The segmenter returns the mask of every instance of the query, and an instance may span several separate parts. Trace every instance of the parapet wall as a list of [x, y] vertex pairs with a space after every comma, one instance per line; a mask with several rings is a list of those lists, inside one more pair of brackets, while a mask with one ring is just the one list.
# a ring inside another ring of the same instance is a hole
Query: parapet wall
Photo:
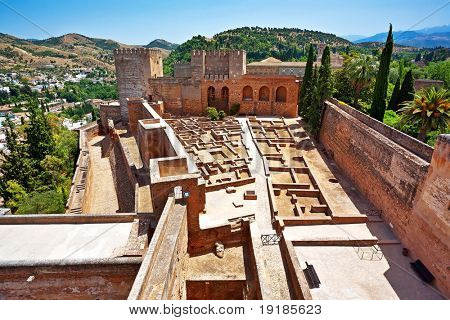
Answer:
[[433, 152], [433, 148], [428, 145], [423, 143], [416, 139], [414, 139], [407, 135], [374, 119], [351, 107], [335, 99], [329, 99], [333, 104], [360, 121], [369, 127], [375, 130], [394, 142], [423, 159], [429, 162], [431, 158]]
[[98, 123], [94, 122], [82, 127], [78, 130], [79, 134], [79, 154], [75, 168], [74, 177], [73, 175], [69, 197], [66, 203], [66, 213], [81, 213], [85, 204], [86, 199], [85, 194], [88, 194], [89, 180], [91, 176], [91, 164], [88, 146], [88, 141], [99, 134], [99, 128]]
[[51, 262], [39, 264], [22, 264], [0, 265], [0, 300], [11, 299], [25, 299], [30, 300], [49, 299], [64, 300], [69, 299], [84, 300], [125, 299], [129, 292], [142, 260], [141, 258], [128, 258], [123, 260], [118, 259], [94, 260], [88, 261], [84, 260], [78, 261]]
[[187, 256], [187, 244], [188, 240], [187, 225], [186, 206], [176, 204], [174, 197], [169, 197], [153, 236], [150, 244], [128, 298], [130, 300], [134, 300], [155, 299], [159, 300], [176, 299], [185, 299], [185, 290], [184, 286], [185, 280], [183, 277]]
[[[415, 139], [401, 135], [397, 131], [371, 119], [367, 116], [348, 107], [326, 102], [320, 134], [320, 141], [325, 148], [327, 154], [354, 183], [358, 188], [375, 206], [392, 226], [396, 234], [410, 251], [412, 256], [419, 258], [436, 277], [436, 285], [448, 296], [450, 286], [448, 277], [449, 245], [449, 227], [444, 218], [447, 208], [446, 202], [450, 180], [443, 168], [448, 166], [448, 141], [437, 144], [433, 156], [433, 164], [426, 160], [430, 150]], [[418, 208], [419, 203], [426, 208], [428, 215], [420, 214]], [[447, 152], [445, 161], [442, 150], [445, 144]], [[434, 168], [440, 166], [439, 172]], [[429, 190], [433, 190], [431, 196]]]
[[132, 170], [135, 168], [128, 150], [125, 145], [121, 143], [120, 138], [115, 132], [112, 141], [111, 140], [112, 147], [108, 158], [110, 163], [113, 175], [113, 179], [117, 193], [119, 208], [119, 212], [137, 212], [137, 208], [135, 206], [135, 193], [137, 182], [135, 174]]

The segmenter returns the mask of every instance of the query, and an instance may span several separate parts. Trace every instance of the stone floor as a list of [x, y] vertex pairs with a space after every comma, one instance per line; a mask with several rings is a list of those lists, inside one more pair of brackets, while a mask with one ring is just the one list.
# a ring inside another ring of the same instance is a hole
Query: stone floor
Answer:
[[94, 214], [99, 214], [114, 213], [119, 210], [119, 206], [114, 183], [113, 175], [108, 157], [102, 157], [102, 148], [101, 146], [102, 140], [106, 138], [105, 136], [98, 136], [89, 141], [89, 150], [91, 161], [91, 175], [89, 188], [89, 192], [87, 193], [86, 206], [84, 210], [86, 212]]

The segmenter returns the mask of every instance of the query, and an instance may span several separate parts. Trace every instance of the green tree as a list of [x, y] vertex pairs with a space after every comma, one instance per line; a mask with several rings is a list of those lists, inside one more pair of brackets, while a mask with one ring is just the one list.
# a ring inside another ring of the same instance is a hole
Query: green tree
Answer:
[[380, 59], [380, 64], [378, 74], [377, 74], [372, 103], [370, 110], [370, 115], [374, 118], [380, 121], [383, 121], [384, 114], [386, 107], [386, 99], [388, 82], [389, 70], [390, 63], [393, 49], [392, 25], [390, 25], [389, 31], [386, 42], [385, 46], [382, 51]]
[[26, 191], [17, 181], [13, 180], [10, 180], [6, 181], [6, 193], [9, 195], [5, 205], [11, 209], [11, 210], [16, 211], [19, 206], [22, 200], [26, 197], [27, 193]]
[[418, 53], [415, 58], [415, 62], [417, 62], [421, 61], [422, 58], [421, 53]]
[[412, 70], [409, 70], [406, 74], [399, 92], [397, 104], [398, 104], [402, 103], [406, 101], [410, 101], [414, 99], [414, 81], [412, 73]]
[[43, 192], [33, 192], [24, 197], [19, 204], [16, 214], [53, 214], [64, 213], [65, 207], [63, 194], [53, 190]]
[[2, 161], [0, 161], [0, 193], [6, 202], [14, 196], [7, 181], [14, 181], [24, 189], [29, 191], [33, 185], [33, 181], [31, 178], [33, 170], [29, 157], [27, 153], [27, 149], [25, 145], [19, 142], [19, 137], [14, 124], [8, 116], [5, 121], [5, 125], [6, 147], [2, 153]]
[[51, 129], [44, 111], [35, 104], [31, 104], [28, 109], [29, 111], [29, 122], [25, 130], [28, 149], [28, 153], [31, 159], [32, 159], [38, 163], [44, 159], [48, 155], [52, 152], [54, 147], [54, 143]]
[[448, 132], [450, 121], [450, 111], [449, 107], [450, 101], [449, 96], [449, 90], [442, 88], [438, 90], [434, 87], [431, 87], [430, 89], [422, 91], [414, 95], [414, 100], [404, 102], [402, 107], [399, 111], [401, 118], [400, 125], [408, 124], [417, 125], [420, 127], [418, 136], [418, 140], [425, 141], [427, 132], [431, 129], [438, 130], [442, 133]]
[[206, 113], [208, 117], [209, 117], [211, 121], [216, 121], [220, 119], [219, 113], [216, 108], [212, 107], [207, 107], [206, 109]]
[[309, 91], [313, 74], [314, 51], [312, 44], [310, 44], [309, 48], [307, 64], [306, 63], [305, 73], [302, 80], [301, 89], [300, 89], [298, 102], [299, 106], [299, 115], [304, 116], [306, 115], [307, 109], [304, 99], [305, 101], [308, 90]]
[[397, 110], [398, 101], [400, 89], [400, 77], [398, 77], [395, 84], [390, 100], [388, 105], [388, 109], [395, 110]]
[[305, 107], [307, 108], [306, 115], [306, 119], [308, 124], [308, 128], [311, 133], [315, 134], [319, 131], [320, 127], [321, 111], [321, 106], [319, 88], [318, 82], [319, 80], [319, 73], [316, 65], [314, 70], [309, 89], [306, 95], [305, 102]]
[[400, 79], [404, 79], [403, 78], [405, 74], [405, 61], [406, 60], [402, 59], [399, 61], [398, 76]]
[[319, 69], [318, 78], [318, 92], [320, 100], [321, 106], [325, 100], [330, 97], [333, 91], [333, 85], [331, 69], [330, 50], [328, 46], [326, 46], [323, 53], [321, 61], [321, 65]]
[[358, 101], [360, 97], [362, 91], [369, 87], [370, 84], [373, 80], [376, 74], [377, 64], [375, 60], [372, 56], [366, 55], [359, 55], [361, 56], [352, 59], [346, 63], [344, 69], [347, 74], [352, 86], [354, 90], [353, 105], [356, 109], [360, 109]]

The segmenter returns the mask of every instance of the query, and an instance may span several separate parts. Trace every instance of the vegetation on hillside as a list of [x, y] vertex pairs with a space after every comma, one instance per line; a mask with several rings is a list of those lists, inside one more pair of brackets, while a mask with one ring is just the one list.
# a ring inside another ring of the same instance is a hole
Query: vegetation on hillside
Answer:
[[29, 121], [17, 127], [9, 118], [5, 121], [7, 151], [1, 153], [2, 160], [0, 167], [0, 194], [8, 207], [18, 214], [45, 213], [63, 213], [66, 201], [69, 194], [71, 182], [77, 151], [78, 138], [76, 133], [65, 128], [61, 124], [61, 119], [52, 114], [46, 114], [36, 101], [29, 108]]
[[196, 36], [177, 47], [164, 61], [164, 74], [172, 74], [174, 62], [178, 61], [187, 62], [190, 60], [191, 50], [200, 49], [208, 50], [231, 49], [241, 49], [247, 51], [247, 62], [257, 61], [269, 57], [274, 57], [284, 61], [306, 61], [308, 47], [310, 43], [324, 43], [331, 45], [335, 48], [344, 48], [352, 44], [348, 41], [332, 34], [295, 28], [273, 28], [251, 27], [243, 27], [222, 32], [214, 35], [210, 40], [203, 36]]
[[95, 83], [88, 79], [84, 79], [77, 83], [66, 82], [63, 88], [56, 91], [57, 96], [60, 98], [66, 99], [67, 102], [82, 102], [88, 99], [94, 99], [113, 100], [118, 99], [118, 91], [117, 86], [115, 82], [107, 83]]

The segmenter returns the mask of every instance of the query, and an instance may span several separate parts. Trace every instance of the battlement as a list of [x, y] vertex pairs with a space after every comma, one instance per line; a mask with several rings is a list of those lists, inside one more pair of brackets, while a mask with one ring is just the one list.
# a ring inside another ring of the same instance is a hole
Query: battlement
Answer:
[[142, 56], [153, 55], [161, 55], [162, 53], [163, 52], [159, 49], [151, 48], [143, 48], [139, 47], [135, 48], [124, 48], [122, 47], [114, 50], [114, 55], [117, 56], [134, 56], [138, 55]]
[[238, 56], [246, 54], [246, 50], [214, 50], [210, 51], [202, 50], [192, 50], [191, 55], [194, 56], [199, 56], [204, 55], [208, 57], [213, 57], [228, 56], [232, 55], [233, 56]]

